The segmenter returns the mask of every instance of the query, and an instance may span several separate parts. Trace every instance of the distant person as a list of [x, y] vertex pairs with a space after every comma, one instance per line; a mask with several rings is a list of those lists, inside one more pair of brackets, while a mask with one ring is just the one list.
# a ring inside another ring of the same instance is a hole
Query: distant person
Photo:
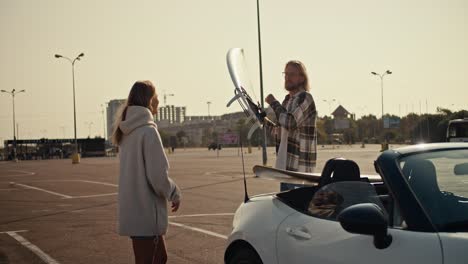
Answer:
[[112, 140], [115, 145], [119, 146], [120, 152], [120, 169], [118, 203], [119, 207], [119, 234], [123, 236], [129, 236], [132, 240], [134, 255], [136, 264], [157, 263], [167, 263], [167, 254], [164, 237], [167, 231], [168, 223], [167, 201], [172, 201], [172, 212], [179, 210], [181, 194], [180, 190], [168, 174], [169, 165], [153, 116], [157, 111], [159, 102], [156, 94], [154, 85], [149, 81], [137, 81], [131, 89], [126, 103], [120, 116], [116, 120], [115, 129]]
[[172, 136], [171, 135], [170, 140], [171, 153], [174, 153], [175, 149], [177, 146], [177, 138], [176, 136]]
[[305, 66], [300, 61], [294, 60], [287, 62], [284, 72], [284, 87], [288, 93], [281, 104], [271, 93], [264, 100], [271, 106], [267, 110], [276, 121], [278, 126], [272, 127], [268, 124], [277, 141], [277, 158], [275, 168], [286, 170], [304, 172], [313, 172], [316, 165], [317, 154], [316, 139], [316, 121], [317, 113], [313, 97], [309, 92], [310, 88], [309, 81]]

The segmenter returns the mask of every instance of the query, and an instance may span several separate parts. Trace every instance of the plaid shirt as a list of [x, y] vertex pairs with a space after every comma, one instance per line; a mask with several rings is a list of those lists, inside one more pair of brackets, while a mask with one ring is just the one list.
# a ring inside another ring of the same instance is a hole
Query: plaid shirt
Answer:
[[275, 113], [278, 125], [280, 126], [272, 127], [268, 125], [272, 133], [276, 133], [277, 137], [276, 140], [281, 139], [280, 132], [282, 127], [288, 130], [287, 154], [286, 161], [286, 170], [306, 172], [312, 172], [316, 164], [317, 155], [316, 138], [316, 119], [317, 113], [314, 101], [312, 95], [308, 92], [302, 91], [293, 96], [287, 95], [281, 105], [278, 101], [274, 101], [271, 106]]

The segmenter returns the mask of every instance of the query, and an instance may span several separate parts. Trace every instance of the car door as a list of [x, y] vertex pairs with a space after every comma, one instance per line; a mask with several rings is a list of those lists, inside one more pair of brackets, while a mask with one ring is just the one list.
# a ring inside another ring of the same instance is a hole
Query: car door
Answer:
[[[301, 264], [310, 263], [330, 264], [347, 263], [357, 263], [361, 264], [370, 263], [390, 264], [401, 263], [411, 263], [442, 264], [442, 254], [440, 244], [437, 233], [419, 232], [408, 231], [398, 226], [389, 228], [388, 232], [392, 237], [392, 242], [387, 248], [377, 249], [374, 245], [373, 236], [352, 234], [344, 230], [336, 219], [337, 212], [334, 214], [330, 213], [330, 207], [322, 214], [310, 206], [306, 212], [297, 212], [291, 215], [280, 224], [277, 230], [277, 252], [278, 264], [289, 263]], [[379, 198], [369, 183], [357, 183], [343, 182], [330, 184], [329, 188], [341, 195], [341, 210], [354, 204], [373, 202], [384, 210], [384, 206], [375, 198]], [[310, 203], [312, 204], [315, 198], [320, 191], [319, 189]]]

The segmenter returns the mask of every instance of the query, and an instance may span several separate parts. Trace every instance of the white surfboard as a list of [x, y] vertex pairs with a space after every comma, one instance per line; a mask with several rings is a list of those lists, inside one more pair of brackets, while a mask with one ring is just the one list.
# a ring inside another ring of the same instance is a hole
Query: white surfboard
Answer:
[[255, 103], [253, 99], [249, 95], [246, 90], [248, 88], [252, 88], [248, 80], [248, 75], [246, 71], [246, 67], [243, 49], [239, 48], [233, 48], [228, 51], [227, 56], [227, 64], [230, 75], [232, 80], [234, 84], [234, 97], [228, 102], [227, 107], [228, 107], [235, 101], [237, 101], [247, 116], [247, 122], [254, 122], [248, 133], [248, 139], [250, 139], [256, 129], [263, 127], [263, 123], [266, 115], [258, 102]]

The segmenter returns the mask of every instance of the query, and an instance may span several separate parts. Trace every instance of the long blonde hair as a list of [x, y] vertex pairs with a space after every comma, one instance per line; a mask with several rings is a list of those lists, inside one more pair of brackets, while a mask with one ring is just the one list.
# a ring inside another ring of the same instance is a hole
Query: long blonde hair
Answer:
[[290, 65], [293, 66], [300, 71], [301, 74], [304, 78], [303, 88], [307, 91], [311, 90], [310, 89], [309, 79], [305, 65], [301, 62], [297, 60], [292, 60], [287, 62], [285, 68]]
[[128, 98], [124, 104], [120, 108], [116, 116], [115, 121], [113, 125], [113, 129], [112, 142], [115, 145], [119, 145], [123, 137], [123, 133], [119, 126], [121, 122], [125, 120], [127, 112], [128, 106], [140, 106], [148, 108], [152, 111], [151, 100], [155, 96], [156, 92], [155, 87], [151, 81], [146, 80], [144, 81], [139, 81], [135, 82], [130, 91]]

